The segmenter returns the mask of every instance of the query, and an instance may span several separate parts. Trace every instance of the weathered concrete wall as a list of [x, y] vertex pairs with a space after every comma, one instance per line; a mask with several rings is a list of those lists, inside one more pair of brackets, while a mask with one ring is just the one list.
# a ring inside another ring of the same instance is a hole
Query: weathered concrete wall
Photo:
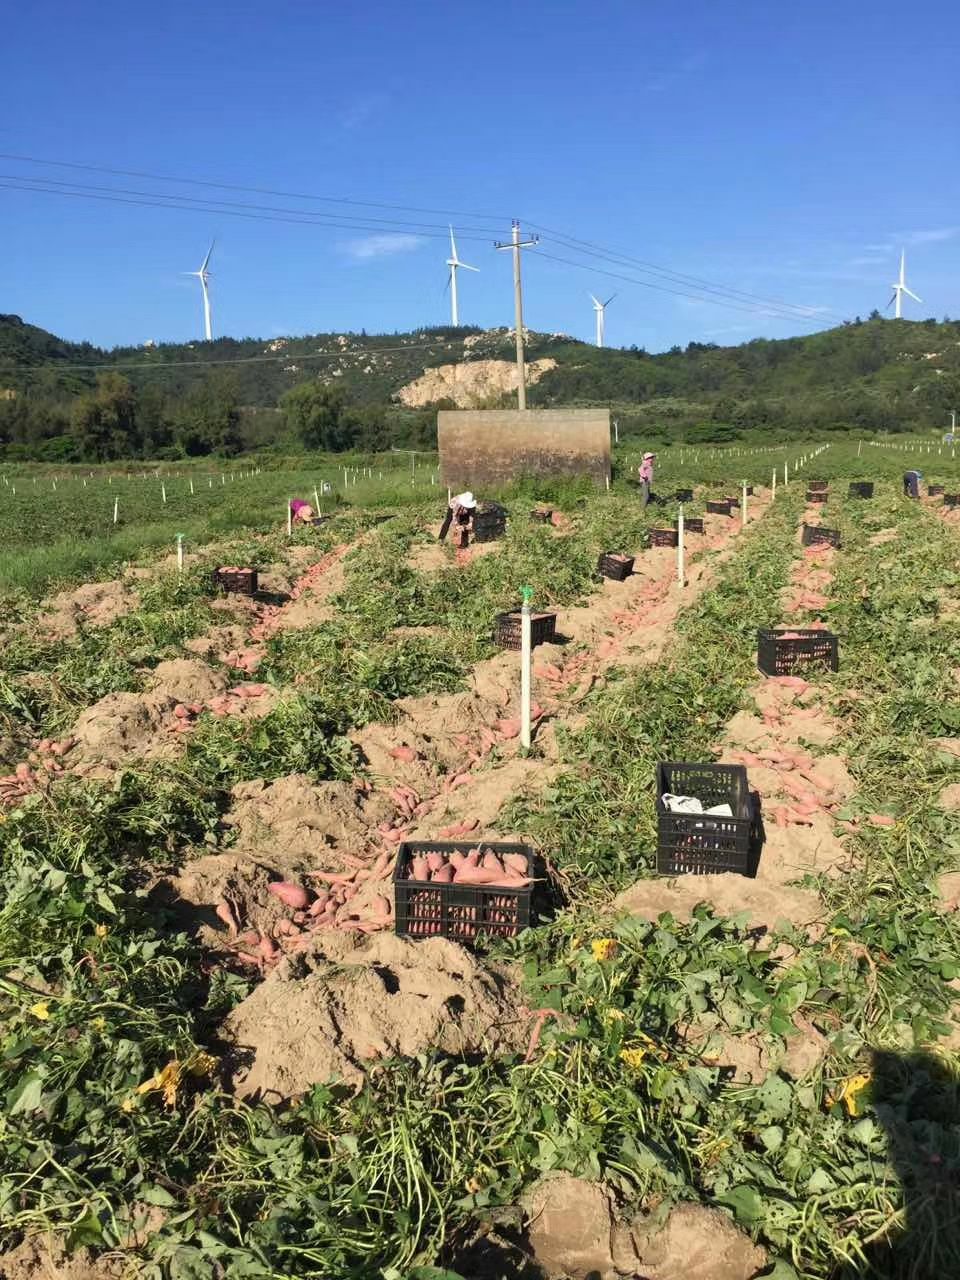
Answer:
[[451, 410], [438, 412], [438, 443], [443, 483], [454, 490], [468, 487], [478, 492], [486, 485], [503, 484], [523, 474], [591, 475], [598, 485], [604, 485], [610, 473], [610, 410], [589, 409], [573, 410], [544, 410]]

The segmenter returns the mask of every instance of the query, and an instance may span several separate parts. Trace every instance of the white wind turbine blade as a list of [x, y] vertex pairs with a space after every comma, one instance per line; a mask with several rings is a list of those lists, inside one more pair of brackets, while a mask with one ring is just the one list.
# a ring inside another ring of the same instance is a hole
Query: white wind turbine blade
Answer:
[[901, 250], [901, 254], [900, 269], [899, 284], [901, 288], [905, 286], [905, 250]]
[[475, 272], [479, 272], [481, 270], [479, 268], [472, 266], [459, 260], [457, 264], [460, 268]]
[[897, 295], [896, 287], [886, 307], [887, 310], [895, 303]]
[[594, 308], [598, 310], [602, 310], [603, 305], [596, 296], [591, 293], [587, 295], [591, 298]]
[[617, 295], [615, 294], [610, 296], [602, 305], [605, 308]]
[[206, 273], [207, 267], [215, 245], [215, 238], [211, 243], [211, 245], [203, 261], [199, 272], [193, 274], [201, 274]]
[[911, 298], [919, 303], [922, 303], [922, 299], [911, 290], [906, 285], [902, 286], [903, 292], [907, 294]]

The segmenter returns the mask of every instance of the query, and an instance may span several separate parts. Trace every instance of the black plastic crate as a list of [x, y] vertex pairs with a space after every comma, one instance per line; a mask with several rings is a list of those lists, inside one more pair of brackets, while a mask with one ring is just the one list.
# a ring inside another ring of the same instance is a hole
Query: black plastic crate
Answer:
[[[759, 832], [759, 822], [744, 766], [703, 763], [659, 763], [657, 767], [657, 815], [658, 821], [657, 870], [660, 875], [731, 873], [750, 875]], [[733, 817], [672, 813], [663, 803], [663, 794], [691, 796], [700, 801], [705, 809], [728, 803], [733, 813]]]
[[953, 507], [960, 506], [960, 494], [944, 494], [944, 506]]
[[873, 498], [874, 486], [872, 482], [851, 482], [849, 489], [849, 496], [852, 498]]
[[685, 532], [703, 534], [705, 531], [704, 521], [702, 517], [685, 517], [684, 522], [684, 526]]
[[678, 533], [676, 529], [670, 528], [651, 528], [649, 531], [650, 543], [651, 547], [676, 547], [678, 544]]
[[256, 594], [258, 587], [258, 571], [250, 568], [227, 569], [223, 567], [213, 570], [212, 579], [214, 588], [225, 592], [252, 595]]
[[779, 628], [758, 631], [757, 667], [768, 676], [790, 675], [804, 672], [812, 667], [825, 668], [837, 672], [839, 665], [837, 636], [827, 630], [796, 628]]
[[729, 517], [732, 513], [731, 505], [729, 501], [725, 500], [721, 501], [717, 500], [708, 500], [705, 505], [706, 511], [710, 514], [725, 515]]
[[811, 504], [826, 503], [829, 496], [827, 491], [815, 490], [809, 490], [806, 494], [806, 501]]
[[491, 503], [475, 513], [473, 520], [473, 538], [475, 542], [487, 542], [496, 540], [503, 536], [506, 530], [507, 513], [505, 509], [497, 504]]
[[943, 495], [945, 490], [944, 485], [934, 484], [929, 484], [927, 492], [930, 497]]
[[754, 485], [746, 485], [746, 492], [747, 496], [753, 496], [754, 492]]
[[467, 853], [479, 847], [497, 854], [519, 854], [525, 858], [531, 882], [534, 875], [535, 861], [532, 849], [521, 843], [453, 842], [404, 842], [400, 844], [393, 878], [395, 931], [397, 935], [414, 938], [441, 937], [472, 947], [484, 935], [493, 938], [513, 938], [531, 923], [533, 885], [517, 889], [503, 887], [434, 883], [408, 879], [412, 858], [418, 854], [438, 853], [447, 857], [454, 852]]
[[[521, 632], [522, 620], [522, 613], [518, 610], [497, 615], [494, 636], [495, 642], [503, 648], [520, 650], [522, 642]], [[555, 642], [556, 633], [556, 615], [552, 613], [534, 613], [531, 617], [531, 646], [535, 647], [542, 644]]]
[[598, 561], [598, 572], [603, 577], [618, 581], [623, 581], [631, 575], [634, 569], [635, 559], [618, 553], [608, 552], [601, 554]]
[[552, 521], [553, 511], [549, 509], [542, 509], [538, 508], [531, 511], [531, 519], [535, 522], [547, 524]]
[[676, 489], [675, 496], [675, 500], [679, 502], [686, 502], [693, 501], [694, 495], [694, 490], [689, 488], [683, 489]]
[[811, 479], [807, 481], [808, 491], [823, 492], [828, 489], [828, 481], [824, 480], [817, 480]]
[[809, 546], [825, 543], [837, 548], [841, 547], [841, 536], [839, 530], [817, 525], [811, 525], [804, 522], [802, 534], [802, 545]]

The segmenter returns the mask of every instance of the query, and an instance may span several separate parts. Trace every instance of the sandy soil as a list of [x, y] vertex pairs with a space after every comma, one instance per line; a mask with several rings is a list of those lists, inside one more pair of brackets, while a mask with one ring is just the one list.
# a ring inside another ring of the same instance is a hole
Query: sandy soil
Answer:
[[414, 943], [383, 933], [359, 942], [343, 935], [328, 935], [322, 948], [299, 964], [284, 960], [228, 1017], [222, 1030], [230, 1045], [234, 1087], [241, 1096], [259, 1095], [272, 1101], [297, 1096], [314, 1084], [338, 1078], [360, 1085], [366, 1070], [382, 1059], [439, 1048], [458, 1055], [478, 1050], [490, 1053], [519, 1048], [530, 1020], [508, 978], [480, 965], [466, 951], [440, 938]]

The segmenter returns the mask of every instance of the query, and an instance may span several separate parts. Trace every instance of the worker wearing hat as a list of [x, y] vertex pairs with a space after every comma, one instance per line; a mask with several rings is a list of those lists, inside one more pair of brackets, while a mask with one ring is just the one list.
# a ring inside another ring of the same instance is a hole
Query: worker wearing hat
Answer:
[[451, 497], [439, 535], [440, 542], [444, 540], [452, 524], [455, 524], [454, 540], [459, 547], [467, 547], [477, 505], [475, 496], [469, 491]]
[[641, 485], [641, 500], [644, 507], [648, 504], [650, 498], [653, 479], [654, 462], [656, 458], [656, 454], [652, 452], [646, 452], [643, 456], [641, 465], [639, 469], [639, 478]]

